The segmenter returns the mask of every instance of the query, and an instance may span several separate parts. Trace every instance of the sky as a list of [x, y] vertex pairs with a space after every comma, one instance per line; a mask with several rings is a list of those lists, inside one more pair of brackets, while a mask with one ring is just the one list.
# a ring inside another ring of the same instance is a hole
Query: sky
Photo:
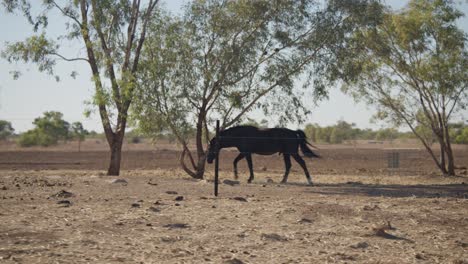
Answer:
[[[103, 131], [99, 116], [95, 113], [88, 118], [84, 116], [85, 110], [94, 108], [87, 103], [92, 97], [94, 89], [90, 79], [90, 73], [89, 66], [84, 62], [61, 62], [57, 65], [56, 72], [61, 78], [58, 83], [54, 77], [38, 71], [36, 65], [23, 63], [11, 64], [0, 58], [0, 120], [6, 120], [11, 122], [16, 132], [23, 132], [34, 127], [32, 123], [35, 118], [41, 116], [44, 111], [58, 111], [64, 113], [64, 119], [70, 123], [78, 121], [83, 123], [86, 129], [99, 132]], [[328, 100], [321, 101], [318, 105], [312, 108], [312, 112], [306, 119], [308, 123], [317, 123], [323, 126], [332, 125], [340, 120], [355, 123], [357, 127], [378, 129], [387, 126], [381, 123], [375, 124], [370, 121], [374, 109], [362, 103], [355, 103], [351, 97], [344, 94], [336, 87], [331, 87]], [[3, 50], [5, 42], [13, 42], [23, 40], [32, 33], [32, 28], [21, 15], [7, 14], [1, 6], [0, 9], [0, 50]], [[48, 33], [57, 34], [65, 29], [65, 21], [59, 16], [55, 16], [49, 21], [57, 21], [57, 23], [50, 22]], [[162, 4], [173, 13], [180, 13], [182, 6], [189, 0], [165, 0]], [[82, 48], [76, 43], [63, 42], [65, 53], [73, 55], [83, 54]], [[407, 1], [390, 0], [386, 3], [397, 9], [403, 7]], [[464, 17], [457, 23], [468, 33], [468, 18]], [[463, 13], [468, 14], [468, 1], [461, 1], [459, 6]], [[13, 79], [9, 72], [19, 70], [23, 73], [17, 81]], [[457, 119], [468, 120], [468, 111], [457, 115]], [[69, 76], [72, 71], [78, 72], [78, 76], [74, 79]], [[290, 128], [297, 128], [299, 124], [290, 124]], [[263, 118], [254, 114], [254, 118]]]

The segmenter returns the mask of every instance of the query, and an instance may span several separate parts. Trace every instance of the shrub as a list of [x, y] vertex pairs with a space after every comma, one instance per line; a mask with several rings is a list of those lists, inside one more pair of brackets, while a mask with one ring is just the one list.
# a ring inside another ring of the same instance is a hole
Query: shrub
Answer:
[[21, 135], [18, 140], [18, 144], [23, 147], [28, 147], [40, 145], [41, 146], [49, 146], [57, 143], [57, 139], [51, 136], [36, 129], [34, 129], [26, 132]]

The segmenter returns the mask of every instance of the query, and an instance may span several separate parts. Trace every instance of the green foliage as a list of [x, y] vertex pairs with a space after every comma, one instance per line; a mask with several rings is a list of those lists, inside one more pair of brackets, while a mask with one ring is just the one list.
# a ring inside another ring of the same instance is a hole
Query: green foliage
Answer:
[[308, 124], [305, 129], [305, 132], [309, 139], [310, 139], [314, 142], [335, 144], [339, 144], [343, 143], [347, 141], [362, 140], [377, 140], [381, 141], [386, 140], [393, 140], [397, 138], [401, 138], [406, 137], [406, 133], [400, 132], [393, 128], [379, 129], [381, 130], [374, 131], [370, 129], [362, 129], [356, 128], [354, 123], [348, 123], [345, 121], [338, 121], [336, 125], [331, 126], [321, 127], [317, 124]]
[[246, 121], [241, 124], [243, 125], [247, 125], [254, 126], [260, 128], [267, 128], [268, 126], [268, 121], [265, 119], [263, 119], [259, 122], [258, 122], [254, 119], [250, 118], [246, 118]]
[[[35, 33], [31, 36], [22, 41], [7, 44], [2, 50], [2, 57], [6, 59], [11, 63], [22, 62], [32, 62], [38, 66], [39, 71], [53, 75], [58, 61], [85, 62], [90, 66], [91, 75], [94, 85], [95, 91], [92, 101], [99, 112], [111, 153], [111, 163], [108, 171], [108, 175], [118, 175], [120, 170], [120, 153], [127, 122], [128, 113], [136, 88], [136, 76], [139, 69], [140, 54], [145, 40], [148, 22], [151, 18], [159, 0], [137, 1], [105, 0], [80, 1], [74, 0], [55, 1], [47, 0], [40, 1], [24, 0], [0, 0], [7, 12], [23, 15], [33, 27], [35, 32], [41, 29], [41, 33]], [[48, 31], [49, 17], [57, 14], [62, 16], [65, 20], [65, 29], [58, 34]], [[68, 44], [81, 45], [77, 57], [70, 57], [64, 56], [62, 45], [66, 48]], [[11, 71], [14, 79], [18, 78], [21, 74], [17, 71]], [[75, 79], [77, 73], [71, 71], [70, 76]], [[32, 11], [40, 10], [39, 15], [35, 16]], [[60, 81], [60, 76], [55, 76], [56, 81]], [[111, 122], [111, 118], [115, 118], [115, 122]]]
[[465, 125], [461, 123], [456, 123], [458, 124], [451, 124], [450, 127], [450, 137], [452, 141], [453, 142], [457, 144], [468, 144], [468, 125]]
[[[346, 56], [341, 57], [338, 63], [334, 65], [337, 74], [329, 77], [344, 80], [348, 83], [343, 89], [352, 94], [359, 100], [364, 100], [379, 107], [377, 118], [387, 120], [396, 125], [403, 123], [414, 127], [423, 125], [432, 130], [431, 124], [444, 123], [448, 124], [451, 116], [458, 110], [465, 108], [468, 102], [467, 97], [468, 72], [464, 69], [468, 66], [467, 36], [454, 22], [463, 14], [455, 8], [451, 1], [412, 0], [404, 10], [396, 12], [385, 10], [379, 14], [381, 23], [371, 28], [358, 29], [347, 42], [348, 46], [343, 52], [349, 51]], [[442, 120], [438, 120], [437, 113], [442, 113], [442, 106], [445, 106], [445, 116], [441, 115]]]
[[[156, 131], [165, 128], [177, 128], [181, 136], [186, 135], [189, 128], [194, 126], [201, 114], [207, 122], [217, 117], [223, 120], [223, 128], [240, 121], [244, 114], [257, 107], [269, 113], [278, 112], [283, 120], [303, 117], [306, 111], [299, 99], [300, 93], [294, 90], [294, 81], [303, 71], [316, 54], [308, 41], [311, 36], [310, 31], [313, 10], [310, 1], [279, 1], [272, 3], [268, 1], [211, 1], [193, 1], [187, 8], [185, 15], [179, 18], [172, 18], [163, 13], [151, 25], [144, 57], [145, 68], [141, 77], [142, 93], [137, 96], [140, 107], [135, 108], [142, 127]], [[153, 124], [151, 129], [148, 123]]]
[[23, 41], [14, 43], [7, 43], [5, 50], [2, 51], [2, 57], [6, 58], [9, 63], [20, 61], [28, 62], [32, 62], [38, 65], [38, 69], [42, 72], [44, 71], [50, 74], [53, 74], [56, 63], [55, 59], [54, 59], [48, 55], [53, 54], [57, 53], [56, 47], [58, 46], [51, 40], [46, 38], [45, 34], [43, 33], [39, 35], [32, 36]]
[[378, 131], [375, 137], [376, 140], [381, 140], [379, 141], [385, 140], [389, 140], [391, 141], [397, 139], [399, 135], [399, 133], [396, 129], [392, 128], [385, 128], [387, 129], [382, 129]]
[[89, 132], [85, 129], [84, 128], [81, 122], [74, 122], [71, 127], [71, 138], [78, 139], [79, 141], [83, 141], [88, 134], [89, 136]]
[[[302, 90], [298, 89], [296, 81], [301, 77], [304, 82], [304, 87], [309, 87], [316, 96], [308, 101], [323, 97], [326, 93], [326, 86], [318, 84], [323, 66], [327, 61], [339, 36], [334, 34], [345, 34], [351, 24], [357, 22], [344, 19], [339, 10], [344, 7], [337, 2], [324, 8], [311, 0], [301, 1], [229, 1], [212, 0], [190, 2], [183, 17], [170, 17], [163, 12], [151, 23], [147, 42], [142, 59], [145, 66], [139, 80], [142, 89], [138, 91], [137, 102], [134, 113], [143, 129], [157, 131], [165, 129], [179, 130], [176, 134], [183, 136], [190, 127], [196, 127], [197, 123], [203, 123], [202, 128], [212, 125], [214, 119], [221, 119], [223, 128], [242, 123], [247, 113], [254, 109], [261, 109], [269, 116], [278, 116], [278, 124], [294, 120], [302, 121], [308, 110], [304, 104], [304, 95]], [[370, 1], [352, 1], [365, 5]]]
[[70, 127], [69, 123], [63, 119], [63, 114], [59, 112], [54, 111], [44, 112], [43, 117], [39, 117], [35, 119], [33, 123], [35, 126], [35, 128], [24, 133], [20, 137], [18, 141], [18, 145], [26, 147], [38, 145], [41, 146], [48, 146], [57, 144], [59, 140], [65, 140], [69, 139], [70, 135], [69, 131]]
[[39, 146], [43, 146], [45, 147], [57, 144], [58, 140], [51, 135], [45, 133], [45, 131], [42, 131], [38, 129], [33, 129], [21, 134], [18, 140], [18, 144], [23, 147]]
[[[378, 15], [377, 23], [371, 27], [357, 28], [345, 41], [346, 45], [338, 48], [339, 57], [332, 63], [331, 70], [327, 72], [329, 80], [344, 80], [343, 90], [351, 94], [358, 100], [364, 100], [377, 107], [376, 118], [383, 120], [397, 126], [404, 124], [410, 128], [415, 135], [423, 144], [437, 165], [444, 174], [455, 175], [454, 157], [451, 146], [448, 126], [454, 114], [468, 107], [468, 35], [456, 25], [456, 20], [464, 14], [455, 8], [455, 1], [429, 0], [411, 0], [404, 9], [393, 11], [385, 7]], [[436, 155], [431, 148], [434, 138], [438, 141], [442, 155]]]
[[10, 122], [9, 121], [1, 120], [0, 121], [0, 140], [4, 140], [9, 138], [10, 137], [14, 134], [14, 130]]

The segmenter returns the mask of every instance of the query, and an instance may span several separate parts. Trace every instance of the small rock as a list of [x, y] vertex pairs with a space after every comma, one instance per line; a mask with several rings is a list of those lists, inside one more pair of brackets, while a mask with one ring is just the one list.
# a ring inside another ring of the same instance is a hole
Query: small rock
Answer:
[[248, 202], [247, 199], [246, 199], [242, 197], [235, 197], [231, 199], [243, 202]]
[[161, 211], [159, 208], [154, 207], [150, 207], [148, 210], [152, 212], [153, 212], [157, 213]]
[[284, 237], [280, 235], [273, 233], [269, 234], [263, 234], [262, 233], [261, 238], [265, 240], [278, 241], [287, 241], [287, 238]]
[[240, 182], [238, 181], [225, 179], [222, 183], [228, 185], [232, 186], [240, 184]]
[[175, 201], [180, 201], [184, 200], [184, 197], [182, 196], [177, 196], [175, 199]]
[[367, 205], [363, 207], [363, 210], [367, 211], [371, 211], [378, 210], [381, 208], [376, 205], [372, 206]]
[[423, 260], [424, 258], [424, 257], [421, 253], [417, 253], [415, 256], [416, 260], [417, 259]]
[[468, 246], [468, 242], [460, 241], [459, 240], [455, 241], [456, 244], [464, 248], [467, 248]]
[[298, 223], [313, 223], [313, 220], [307, 218], [303, 218], [299, 220]]
[[68, 207], [72, 205], [72, 202], [68, 200], [61, 200], [56, 203], [64, 206], [62, 207]]
[[150, 185], [156, 186], [159, 184], [155, 183], [154, 183], [150, 181], [146, 183]]
[[259, 168], [263, 171], [267, 171], [267, 167], [265, 166], [263, 166]]
[[166, 194], [175, 195], [179, 194], [175, 191], [166, 191]]
[[270, 178], [268, 178], [267, 181], [267, 183], [274, 183], [274, 181]]
[[180, 204], [179, 203], [175, 203], [175, 206], [180, 206]]
[[128, 183], [128, 181], [124, 179], [115, 179], [110, 182], [114, 184], [118, 184], [127, 185]]
[[229, 264], [244, 264], [244, 262], [236, 258], [231, 258], [233, 259], [230, 259], [224, 262], [224, 263]]
[[47, 199], [54, 198], [69, 198], [74, 196], [74, 194], [70, 192], [63, 190], [62, 190], [57, 193], [53, 195], [49, 196], [49, 198]]
[[9, 189], [5, 186], [4, 186], [0, 189], [4, 190], [8, 190]]
[[132, 202], [131, 207], [136, 208], [138, 208], [142, 206], [138, 203], [133, 203]]
[[162, 227], [173, 229], [177, 228], [178, 229], [183, 229], [191, 227], [187, 224], [183, 223], [175, 223], [171, 224], [167, 224]]
[[355, 245], [351, 245], [350, 247], [356, 249], [364, 249], [368, 247], [370, 245], [366, 242], [360, 242]]

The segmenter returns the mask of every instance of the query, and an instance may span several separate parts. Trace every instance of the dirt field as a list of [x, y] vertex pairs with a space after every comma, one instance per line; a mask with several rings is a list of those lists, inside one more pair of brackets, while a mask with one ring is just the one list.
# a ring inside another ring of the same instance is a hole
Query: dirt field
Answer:
[[[103, 176], [108, 159], [106, 152], [98, 149], [77, 153], [69, 149], [27, 150], [3, 149], [0, 153], [0, 263], [468, 263], [468, 192], [466, 170], [460, 170], [458, 177], [441, 177], [423, 151], [415, 150], [400, 150], [400, 169], [387, 169], [387, 153], [381, 149], [365, 148], [321, 148], [322, 160], [307, 160], [316, 186], [305, 186], [305, 178], [295, 163], [287, 185], [279, 185], [283, 171], [282, 157], [254, 157], [256, 177], [254, 184], [246, 184], [246, 165], [242, 161], [240, 184], [228, 182], [220, 184], [220, 197], [213, 197], [212, 166], [208, 167], [207, 180], [200, 181], [192, 180], [177, 168], [177, 152], [169, 148], [152, 150], [128, 147], [124, 155], [122, 176], [118, 177]], [[220, 180], [232, 179], [231, 164], [235, 152], [223, 151]], [[456, 153], [462, 167], [468, 165], [468, 152], [461, 148]]]

